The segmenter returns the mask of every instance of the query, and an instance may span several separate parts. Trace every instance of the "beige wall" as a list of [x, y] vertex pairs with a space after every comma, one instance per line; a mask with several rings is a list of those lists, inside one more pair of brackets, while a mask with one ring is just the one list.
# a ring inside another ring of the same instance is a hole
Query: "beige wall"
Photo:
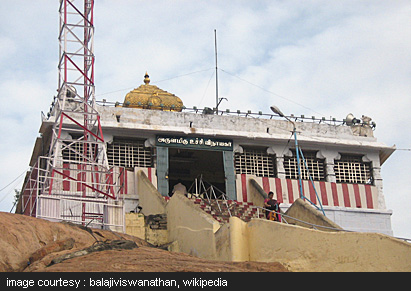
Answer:
[[150, 226], [145, 224], [145, 218], [143, 214], [139, 213], [126, 213], [125, 217], [126, 223], [126, 234], [127, 234], [143, 239], [148, 242], [155, 246], [159, 246], [167, 244], [169, 242], [168, 237], [168, 231], [165, 229], [151, 229]]
[[220, 227], [220, 224], [209, 214], [200, 209], [198, 205], [193, 204], [190, 200], [180, 193], [176, 192], [169, 201], [166, 209], [169, 235], [169, 241], [172, 242], [177, 241], [180, 251], [199, 257], [209, 259], [216, 259], [216, 248], [215, 237], [214, 235]]
[[[298, 198], [285, 213], [285, 218], [288, 223], [297, 225], [308, 228], [312, 228], [313, 227], [303, 222], [307, 222], [312, 224], [324, 226], [328, 228], [323, 228], [316, 226], [316, 229], [326, 231], [339, 231], [335, 230], [329, 228], [343, 229], [341, 227], [326, 217], [321, 212], [317, 210], [307, 202], [300, 198]], [[298, 220], [292, 219], [294, 218], [298, 219]], [[297, 220], [305, 221], [301, 222]]]
[[157, 190], [147, 177], [143, 171], [139, 170], [137, 173], [137, 193], [139, 196], [139, 204], [142, 208], [141, 212], [145, 215], [157, 214], [161, 214], [165, 213], [166, 202], [161, 194]]
[[282, 224], [259, 219], [248, 222], [250, 261], [260, 261], [269, 262], [278, 261], [293, 271], [411, 271], [411, 244], [393, 238], [385, 235], [373, 233], [326, 232], [308, 229], [296, 226]]
[[220, 226], [218, 222], [181, 194], [175, 194], [167, 205], [168, 227], [170, 242], [177, 241], [180, 251], [203, 258], [227, 261], [246, 261], [279, 262], [292, 271], [411, 271], [411, 244], [393, 238], [385, 235], [374, 233], [330, 232], [316, 230], [259, 219], [253, 219], [247, 223], [233, 216], [227, 224]]
[[[148, 191], [149, 195], [154, 196], [145, 200], [160, 204], [159, 209], [165, 209], [167, 216], [167, 224], [168, 239], [179, 251], [203, 258], [216, 260], [235, 261], [247, 261], [280, 262], [292, 271], [411, 271], [411, 244], [381, 234], [373, 233], [337, 232], [322, 231], [260, 219], [253, 219], [247, 223], [235, 217], [230, 218], [229, 224], [221, 225], [209, 214], [205, 212], [179, 192], [175, 193], [166, 205], [159, 203], [158, 195], [153, 191]], [[306, 207], [306, 202], [300, 200], [294, 208], [294, 214], [303, 219], [318, 224], [337, 227], [324, 218], [316, 215], [316, 211], [312, 211], [312, 207]]]
[[249, 194], [250, 202], [253, 202], [253, 204], [260, 207], [264, 207], [264, 201], [267, 197], [267, 194], [261, 187], [254, 179], [250, 179], [248, 180], [249, 186]]
[[145, 239], [145, 230], [144, 215], [139, 213], [127, 213], [125, 214], [126, 228], [126, 232], [127, 234], [135, 236], [142, 239]]
[[222, 225], [219, 229], [215, 234], [215, 238], [216, 252], [215, 258], [216, 260], [227, 261], [232, 261], [231, 249], [230, 242], [231, 242], [230, 237], [230, 231], [231, 229], [230, 224], [226, 223], [226, 224]]
[[146, 226], [145, 231], [145, 240], [149, 243], [155, 246], [161, 246], [166, 244], [169, 242], [168, 235], [168, 231], [165, 229], [152, 229], [148, 226]]
[[250, 238], [249, 237], [249, 233], [247, 223], [240, 219], [236, 217], [231, 217], [229, 222], [230, 224], [230, 248], [229, 252], [231, 256], [231, 261], [249, 261], [250, 255], [249, 242]]
[[169, 235], [170, 242], [177, 242], [179, 251], [203, 258], [227, 261], [246, 261], [279, 262], [292, 271], [411, 271], [411, 244], [393, 238], [385, 235], [373, 233], [329, 232], [316, 230], [260, 219], [253, 219], [247, 223], [233, 216], [228, 223], [221, 226], [209, 215], [205, 213], [183, 196], [179, 194], [171, 199], [167, 208]]

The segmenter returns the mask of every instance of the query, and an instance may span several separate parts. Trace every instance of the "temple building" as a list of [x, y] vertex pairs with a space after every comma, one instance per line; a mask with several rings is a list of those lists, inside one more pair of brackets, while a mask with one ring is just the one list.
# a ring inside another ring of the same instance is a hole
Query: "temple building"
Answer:
[[[180, 181], [190, 194], [197, 191], [199, 181], [205, 181], [219, 190], [215, 198], [223, 197], [229, 201], [252, 202], [256, 185], [266, 193], [272, 191], [284, 212], [302, 195], [333, 221], [344, 229], [365, 232], [377, 232], [392, 235], [391, 220], [392, 211], [386, 208], [381, 173], [381, 167], [396, 149], [377, 141], [373, 134], [374, 125], [366, 115], [360, 120], [350, 115], [343, 121], [320, 119], [302, 116], [281, 117], [274, 113], [262, 113], [270, 108], [263, 108], [258, 112], [231, 110], [219, 111], [212, 108], [186, 108], [180, 98], [150, 83], [147, 72], [143, 84], [126, 94], [123, 101], [112, 104], [99, 101], [95, 108], [99, 111], [109, 166], [122, 170], [121, 181], [126, 213], [139, 211], [140, 201], [138, 172], [142, 172], [163, 197], [172, 196], [173, 188]], [[33, 166], [38, 156], [47, 155], [54, 122], [52, 109], [50, 116], [43, 119], [40, 131], [41, 136], [36, 141], [30, 166]], [[75, 162], [78, 158], [77, 153], [64, 150], [60, 153], [65, 160]], [[67, 130], [61, 134], [68, 140], [76, 138], [78, 133]], [[300, 151], [298, 160], [293, 131], [295, 126]], [[67, 191], [77, 187], [75, 181], [67, 181], [64, 185]], [[67, 100], [67, 106], [79, 106]]]

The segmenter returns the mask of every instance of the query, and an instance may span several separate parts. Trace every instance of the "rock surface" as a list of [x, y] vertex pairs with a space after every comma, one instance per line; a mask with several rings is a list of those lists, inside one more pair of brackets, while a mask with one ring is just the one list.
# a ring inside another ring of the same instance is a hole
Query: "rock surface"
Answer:
[[[20, 271], [31, 272], [35, 271], [46, 272], [151, 272], [245, 272], [250, 271], [279, 272], [288, 271], [285, 267], [279, 263], [243, 262], [228, 262], [212, 261], [198, 258], [182, 253], [171, 252], [153, 247], [143, 240], [129, 235], [117, 233], [105, 230], [99, 230], [87, 228], [67, 223], [52, 222], [22, 215], [0, 212], [0, 272], [11, 272]], [[112, 244], [113, 247], [102, 248], [98, 245]], [[62, 260], [57, 260], [62, 257], [68, 259]], [[94, 247], [98, 251], [90, 251]], [[133, 244], [133, 248], [128, 247]], [[77, 258], [75, 254], [80, 254]]]

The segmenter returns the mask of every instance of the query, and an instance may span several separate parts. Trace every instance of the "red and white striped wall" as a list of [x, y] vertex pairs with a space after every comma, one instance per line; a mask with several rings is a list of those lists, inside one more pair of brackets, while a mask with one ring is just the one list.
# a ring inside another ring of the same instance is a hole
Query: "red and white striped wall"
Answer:
[[[360, 184], [351, 184], [335, 183], [320, 181], [315, 181], [314, 184], [323, 206], [374, 209], [378, 209], [378, 190], [376, 186]], [[241, 202], [251, 202], [250, 189], [251, 186], [248, 180], [253, 179], [263, 188], [266, 193], [273, 191], [275, 199], [284, 204], [292, 204], [299, 196], [299, 189], [298, 180], [261, 177], [244, 174], [237, 174], [236, 180], [237, 196], [237, 200]], [[136, 177], [136, 173], [141, 169], [156, 188], [157, 186], [157, 177], [155, 173], [155, 168], [135, 168], [134, 171], [129, 171], [119, 167], [112, 168], [112, 177], [117, 180], [115, 185], [123, 185], [119, 194], [133, 194], [137, 192]], [[62, 191], [81, 191], [80, 182], [72, 180], [62, 177], [61, 182]], [[314, 189], [310, 181], [303, 180], [304, 195], [314, 203], [319, 205]], [[75, 178], [79, 173], [78, 165], [74, 164], [67, 165], [64, 174]]]
[[121, 174], [118, 177], [118, 183], [123, 184], [124, 186], [120, 192], [120, 194], [136, 194], [137, 192], [137, 183], [136, 185], [137, 180], [136, 175], [139, 170], [142, 170], [146, 175], [151, 183], [156, 187], [157, 187], [157, 177], [155, 173], [155, 168], [149, 167], [151, 168], [144, 168], [136, 167], [135, 166], [134, 171], [126, 170], [123, 172], [121, 172], [121, 168], [117, 167], [114, 167], [115, 171]]
[[[360, 184], [352, 184], [336, 183], [320, 181], [314, 181], [315, 188], [323, 206], [334, 206], [354, 208], [378, 209], [378, 190], [376, 186]], [[271, 191], [274, 193], [274, 198], [278, 200], [280, 203], [291, 204], [300, 196], [299, 189], [298, 180], [260, 177], [244, 174], [237, 174], [236, 184], [237, 190], [237, 200], [244, 202], [251, 201], [250, 194], [250, 185], [249, 180], [254, 179], [264, 190], [267, 193]], [[314, 189], [310, 181], [303, 180], [303, 186], [304, 196], [314, 203], [319, 205]]]
[[120, 194], [134, 194], [137, 192], [136, 177], [135, 179], [136, 173], [140, 170], [142, 170], [153, 184], [156, 188], [157, 186], [157, 178], [155, 174], [155, 168], [145, 168], [135, 167], [133, 171], [128, 170], [122, 171], [123, 168], [119, 167], [113, 167], [114, 175], [114, 177], [118, 177], [118, 185], [125, 185], [120, 189]]
[[138, 171], [141, 170], [145, 173], [151, 183], [157, 188], [157, 182], [156, 169], [151, 167], [147, 168], [137, 167], [135, 167], [134, 172], [136, 175]]
[[[55, 173], [54, 178], [56, 180], [53, 186], [63, 191], [62, 193], [67, 192], [74, 194], [76, 192], [82, 191], [81, 175], [86, 173], [88, 181], [94, 181], [99, 184], [99, 177], [91, 177], [89, 172], [82, 171], [79, 164], [67, 164], [63, 164], [63, 171], [64, 176], [57, 173]], [[110, 190], [111, 194], [118, 193], [122, 194], [126, 194], [130, 191], [134, 191], [134, 173], [125, 169], [125, 168], [114, 166], [110, 171], [111, 175], [106, 178], [112, 180], [109, 182], [114, 184], [114, 188]], [[102, 175], [100, 174], [94, 174], [97, 175]]]
[[[153, 185], [157, 186], [157, 178], [155, 174], [155, 168], [141, 168], [137, 167], [132, 171], [127, 170], [121, 167], [116, 166], [111, 169], [112, 178], [115, 179], [114, 184], [120, 187], [120, 194], [132, 194], [136, 193], [135, 174], [140, 170], [142, 170], [153, 184]], [[64, 164], [63, 169], [64, 167], [63, 173], [68, 176], [74, 178], [74, 180], [60, 175], [56, 174], [56, 178], [58, 178], [61, 182], [60, 189], [64, 191], [71, 192], [81, 191], [80, 174], [81, 176], [80, 165], [74, 164]], [[87, 175], [91, 175], [88, 172]]]

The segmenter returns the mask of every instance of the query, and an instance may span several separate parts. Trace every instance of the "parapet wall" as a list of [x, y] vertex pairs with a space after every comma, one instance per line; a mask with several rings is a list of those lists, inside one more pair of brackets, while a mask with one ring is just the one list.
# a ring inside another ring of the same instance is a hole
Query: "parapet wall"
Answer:
[[[298, 225], [304, 227], [313, 228], [308, 224], [303, 222], [308, 222], [316, 225], [316, 229], [326, 231], [335, 231], [342, 230], [342, 228], [322, 214], [321, 212], [315, 209], [307, 202], [300, 198], [298, 198], [291, 206], [286, 212], [285, 215], [287, 215], [286, 219], [289, 224]], [[324, 226], [324, 228], [318, 227], [320, 226]]]
[[142, 207], [141, 212], [145, 215], [157, 214], [161, 214], [165, 213], [166, 202], [163, 197], [154, 186], [151, 181], [147, 178], [146, 174], [140, 169], [137, 173], [137, 193], [139, 196], [139, 203]]
[[385, 235], [374, 233], [328, 232], [313, 230], [296, 226], [277, 223], [259, 219], [254, 219], [247, 224], [248, 234], [248, 246], [244, 245], [243, 248], [249, 248], [249, 260], [267, 262], [278, 261], [292, 271], [411, 271], [411, 244], [402, 241]]
[[[236, 136], [242, 136], [252, 138], [272, 138], [273, 133], [279, 138], [287, 141], [289, 137], [289, 132], [293, 131], [293, 125], [289, 122], [285, 120], [258, 118], [247, 118], [243, 116], [233, 115], [197, 114], [186, 112], [176, 112], [156, 110], [148, 110], [133, 108], [101, 106], [97, 106], [101, 119], [103, 129], [108, 128], [125, 128], [149, 131], [178, 131], [186, 133], [190, 133], [190, 128], [195, 128], [198, 134], [213, 135], [231, 135], [234, 131]], [[331, 124], [312, 122], [298, 122], [299, 131], [307, 133], [298, 138], [302, 141], [308, 141], [317, 142], [321, 138], [327, 138], [332, 143], [338, 144], [342, 143], [354, 145], [362, 144], [366, 146], [383, 145], [376, 142], [376, 138], [369, 136], [358, 136], [358, 133], [354, 134], [352, 128], [348, 126], [338, 126]], [[120, 122], [116, 120], [116, 116], [120, 116]]]
[[[180, 251], [203, 258], [227, 261], [246, 261], [279, 262], [292, 271], [411, 271], [411, 244], [402, 241], [382, 234], [373, 233], [327, 232], [274, 222], [262, 219], [253, 219], [247, 223], [236, 217], [230, 218], [230, 222], [223, 225], [215, 231], [217, 225], [210, 221], [208, 225], [204, 225], [206, 218], [180, 216], [176, 219], [172, 217], [176, 214], [173, 203], [168, 206], [168, 218], [174, 221], [169, 227], [170, 241], [178, 241]], [[180, 197], [173, 200], [177, 204], [184, 203]], [[193, 207], [187, 204], [187, 208]], [[201, 226], [198, 220], [201, 220]]]
[[[332, 232], [309, 229], [303, 227], [270, 221], [263, 219], [253, 219], [247, 223], [236, 217], [231, 217], [228, 223], [221, 225], [210, 215], [201, 210], [199, 206], [193, 203], [182, 194], [176, 192], [166, 205], [168, 241], [174, 244], [176, 250], [202, 258], [226, 261], [246, 261], [279, 262], [292, 271], [411, 271], [411, 244], [402, 241], [383, 234], [350, 232]], [[150, 195], [157, 194], [149, 191]], [[313, 224], [312, 218], [308, 218]]]
[[176, 192], [171, 198], [167, 204], [166, 210], [167, 216], [167, 223], [169, 238], [170, 242], [178, 241], [178, 247], [180, 251], [199, 257], [209, 259], [217, 259], [216, 249], [215, 234], [220, 227], [220, 224], [209, 214], [203, 211], [191, 201], [179, 192]]

